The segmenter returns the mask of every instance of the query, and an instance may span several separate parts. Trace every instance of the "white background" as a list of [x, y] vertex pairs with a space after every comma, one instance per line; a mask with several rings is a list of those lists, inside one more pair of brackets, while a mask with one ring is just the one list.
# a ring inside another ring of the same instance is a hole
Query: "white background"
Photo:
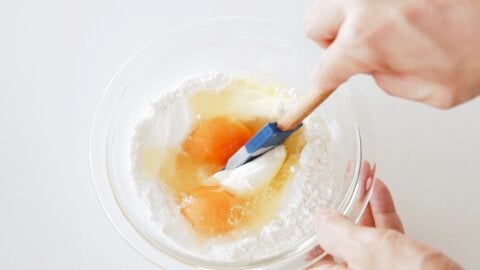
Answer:
[[[94, 113], [103, 91], [111, 77], [126, 59], [151, 39], [179, 24], [216, 16], [241, 16], [267, 19], [301, 31], [303, 15], [310, 1], [243, 0], [239, 1], [211, 0], [185, 0], [115, 1], [111, 0], [67, 1], [0, 0], [0, 269], [158, 269], [128, 246], [114, 230], [103, 214], [96, 199], [89, 175], [88, 136]], [[387, 182], [392, 190], [409, 235], [430, 245], [438, 247], [470, 269], [480, 268], [480, 237], [478, 233], [480, 225], [480, 99], [449, 111], [441, 111], [390, 97], [377, 89], [369, 78], [361, 77], [362, 90], [372, 110], [377, 128], [379, 176]]]

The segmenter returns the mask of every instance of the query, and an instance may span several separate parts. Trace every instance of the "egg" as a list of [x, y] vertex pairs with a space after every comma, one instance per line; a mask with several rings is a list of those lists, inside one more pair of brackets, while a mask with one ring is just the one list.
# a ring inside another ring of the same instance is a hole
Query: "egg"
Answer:
[[[303, 145], [300, 129], [286, 141], [284, 145], [279, 146], [262, 156], [238, 168], [231, 170], [222, 170], [230, 157], [239, 149], [263, 126], [279, 116], [277, 109], [280, 102], [286, 100], [277, 94], [272, 87], [263, 88], [243, 80], [234, 79], [223, 88], [218, 90], [208, 88], [185, 94], [184, 104], [187, 108], [172, 112], [170, 126], [183, 126], [169, 131], [167, 138], [163, 138], [164, 146], [143, 150], [142, 162], [153, 177], [157, 177], [176, 203], [182, 220], [191, 225], [194, 233], [200, 233], [202, 239], [221, 235], [236, 237], [238, 232], [245, 233], [254, 232], [274, 216], [283, 186], [291, 176], [290, 169], [298, 159], [298, 152]], [[181, 114], [189, 111], [189, 116]]]
[[279, 145], [263, 155], [237, 168], [230, 170], [223, 170], [218, 172], [213, 175], [213, 178], [217, 180], [219, 184], [235, 194], [242, 194], [254, 192], [264, 186], [273, 179], [281, 168], [287, 156], [287, 151], [284, 145]]
[[215, 186], [200, 186], [187, 194], [182, 203], [180, 208], [182, 213], [192, 225], [196, 229], [201, 232], [208, 234], [216, 234], [225, 232], [230, 230], [236, 226], [241, 217], [240, 202], [235, 196], [221, 187]]
[[187, 138], [183, 144], [183, 148], [186, 154], [204, 163], [210, 163], [218, 164], [221, 168], [225, 165], [228, 159], [241, 147], [248, 141], [253, 134], [242, 122], [228, 117], [220, 116], [200, 122], [199, 124]]

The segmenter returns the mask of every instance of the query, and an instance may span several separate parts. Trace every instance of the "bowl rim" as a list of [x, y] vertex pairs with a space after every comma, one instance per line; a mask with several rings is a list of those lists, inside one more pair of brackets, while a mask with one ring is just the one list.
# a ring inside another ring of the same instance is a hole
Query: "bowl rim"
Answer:
[[[234, 21], [265, 24], [283, 31], [287, 31], [291, 34], [298, 34], [296, 30], [262, 19], [230, 16], [206, 19], [180, 25], [156, 37], [129, 57], [121, 66], [109, 82], [101, 98], [96, 110], [90, 133], [89, 155], [91, 180], [98, 200], [104, 213], [117, 232], [134, 250], [148, 260], [161, 268], [166, 267], [153, 260], [148, 252], [141, 251], [130, 237], [120, 228], [118, 218], [119, 210], [124, 218], [142, 239], [162, 254], [191, 267], [212, 267], [211, 269], [226, 267], [237, 269], [253, 269], [270, 266], [274, 263], [278, 263], [294, 259], [317, 246], [315, 234], [313, 231], [304, 237], [304, 243], [298, 246], [291, 247], [272, 256], [244, 263], [234, 262], [224, 262], [212, 261], [187, 255], [186, 257], [194, 260], [188, 261], [172, 252], [167, 252], [152, 241], [134, 225], [120, 203], [113, 186], [108, 165], [108, 147], [111, 119], [118, 103], [114, 102], [109, 105], [104, 102], [114, 95], [119, 100], [126, 88], [120, 93], [114, 93], [115, 86], [121, 78], [122, 73], [143, 53], [154, 44], [176, 32], [206, 24], [219, 23], [227, 21]], [[343, 214], [348, 213], [351, 209], [360, 174], [360, 168], [363, 157], [362, 132], [357, 124], [357, 136], [359, 149], [356, 163], [350, 184], [349, 190], [345, 198], [347, 203], [339, 211]], [[371, 195], [370, 189], [359, 212], [353, 221], [358, 222], [367, 205]], [[106, 180], [110, 189], [105, 194], [104, 188], [99, 185]], [[309, 263], [311, 264], [322, 258], [325, 253]], [[102, 173], [98, 171], [98, 166], [102, 167]], [[104, 110], [107, 105], [112, 108]], [[113, 211], [118, 211], [114, 215]], [[197, 263], [201, 260], [202, 264]]]

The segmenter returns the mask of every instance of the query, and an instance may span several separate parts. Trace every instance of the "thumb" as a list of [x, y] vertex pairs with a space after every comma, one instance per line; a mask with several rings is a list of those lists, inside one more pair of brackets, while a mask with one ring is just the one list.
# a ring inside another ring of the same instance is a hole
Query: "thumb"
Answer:
[[335, 89], [337, 88], [350, 77], [363, 71], [362, 68], [355, 59], [352, 53], [347, 50], [347, 46], [344, 46], [340, 39], [337, 39], [334, 43], [327, 48], [322, 55], [321, 62], [313, 71], [313, 83], [316, 90], [321, 91]]
[[346, 217], [332, 210], [323, 210], [316, 219], [317, 238], [321, 247], [328, 253], [338, 258], [345, 260], [349, 269], [456, 269], [463, 269], [457, 263], [449, 258], [439, 251], [426, 246], [406, 237], [397, 231], [390, 229], [378, 229], [356, 225]]
[[364, 227], [355, 224], [348, 218], [332, 210], [325, 210], [318, 215], [316, 222], [317, 238], [321, 247], [328, 253], [338, 258], [344, 259], [350, 269], [395, 269], [393, 266], [397, 265], [399, 259], [404, 261], [399, 264], [406, 267], [400, 269], [424, 269], [413, 267], [419, 265], [424, 257], [429, 254], [430, 249], [424, 248], [407, 238], [397, 231]]
[[366, 252], [371, 249], [371, 235], [375, 229], [358, 226], [346, 217], [332, 210], [323, 210], [317, 217], [315, 226], [316, 225], [317, 238], [320, 245], [326, 252], [338, 258], [345, 260], [349, 266], [357, 265], [367, 256]]

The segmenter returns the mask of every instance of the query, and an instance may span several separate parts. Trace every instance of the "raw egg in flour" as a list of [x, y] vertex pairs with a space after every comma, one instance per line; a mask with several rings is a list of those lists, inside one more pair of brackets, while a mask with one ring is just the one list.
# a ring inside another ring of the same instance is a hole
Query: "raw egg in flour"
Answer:
[[273, 94], [270, 88], [264, 89], [242, 80], [232, 80], [222, 91], [203, 90], [193, 93], [185, 104], [190, 111], [191, 122], [188, 132], [180, 143], [176, 146], [153, 150], [161, 156], [157, 159], [149, 160], [149, 164], [158, 164], [156, 173], [160, 182], [166, 186], [165, 192], [171, 192], [182, 216], [200, 236], [214, 237], [218, 235], [235, 238], [246, 233], [253, 233], [275, 217], [282, 193], [282, 188], [291, 176], [293, 166], [297, 163], [300, 152], [304, 144], [302, 130], [296, 132], [281, 146], [245, 165], [232, 170], [222, 170], [230, 157], [239, 149], [264, 125], [277, 117], [275, 113], [279, 98]]
[[223, 167], [231, 156], [242, 146], [248, 141], [253, 134], [244, 124], [237, 120], [222, 116], [200, 122], [194, 131], [190, 135], [183, 144], [183, 148], [187, 155], [189, 155], [205, 163], [214, 163], [222, 166]]
[[240, 202], [235, 196], [219, 186], [202, 186], [190, 192], [183, 200], [181, 207], [181, 212], [193, 226], [196, 230], [209, 234], [216, 234], [228, 231], [235, 227], [241, 217]]

